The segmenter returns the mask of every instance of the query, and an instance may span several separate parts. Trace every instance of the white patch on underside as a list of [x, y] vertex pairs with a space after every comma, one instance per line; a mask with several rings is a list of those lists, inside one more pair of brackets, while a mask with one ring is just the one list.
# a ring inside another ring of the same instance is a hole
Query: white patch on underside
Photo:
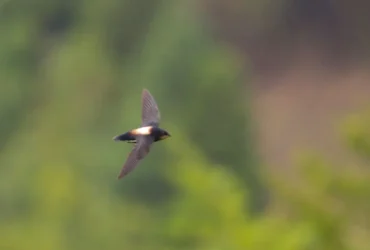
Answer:
[[133, 134], [140, 135], [149, 135], [151, 133], [152, 127], [153, 126], [148, 126], [144, 127], [138, 128], [132, 131]]

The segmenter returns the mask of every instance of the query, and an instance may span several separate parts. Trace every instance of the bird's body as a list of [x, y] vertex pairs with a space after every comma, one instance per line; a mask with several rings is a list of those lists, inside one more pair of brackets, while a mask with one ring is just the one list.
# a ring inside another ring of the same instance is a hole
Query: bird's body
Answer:
[[166, 131], [160, 128], [152, 126], [148, 126], [146, 127], [142, 127], [132, 130], [129, 131], [121, 135], [115, 137], [114, 140], [119, 141], [125, 141], [129, 143], [136, 143], [137, 141], [136, 139], [138, 135], [149, 135], [155, 138], [153, 142], [157, 142], [158, 141], [163, 140], [166, 135]]
[[131, 130], [123, 134], [114, 137], [113, 139], [116, 141], [125, 141], [129, 143], [134, 143], [135, 145], [128, 157], [118, 177], [121, 178], [126, 175], [130, 172], [138, 165], [139, 161], [145, 157], [149, 153], [151, 144], [158, 141], [163, 140], [169, 137], [169, 133], [165, 130], [159, 127], [160, 114], [156, 103], [154, 99], [148, 90], [144, 89], [142, 93], [142, 122], [141, 127]]

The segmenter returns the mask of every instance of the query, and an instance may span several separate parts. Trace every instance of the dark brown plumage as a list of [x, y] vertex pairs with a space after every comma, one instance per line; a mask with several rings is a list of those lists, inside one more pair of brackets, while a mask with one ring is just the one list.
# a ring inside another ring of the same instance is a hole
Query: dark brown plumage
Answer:
[[114, 137], [113, 139], [116, 141], [124, 141], [135, 144], [120, 172], [118, 176], [119, 179], [123, 177], [133, 170], [144, 157], [149, 153], [152, 143], [168, 138], [171, 135], [163, 129], [159, 128], [160, 114], [158, 107], [155, 100], [148, 90], [144, 89], [142, 93], [142, 114], [141, 116], [142, 120], [141, 127], [129, 131], [123, 134]]

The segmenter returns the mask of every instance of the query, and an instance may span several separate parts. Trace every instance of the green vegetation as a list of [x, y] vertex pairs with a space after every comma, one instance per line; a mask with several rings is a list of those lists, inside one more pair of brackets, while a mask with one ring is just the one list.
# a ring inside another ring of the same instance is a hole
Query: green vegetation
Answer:
[[[3, 5], [0, 10], [0, 70], [1, 80], [0, 105], [0, 249], [34, 250], [111, 249], [212, 249], [311, 250], [370, 249], [370, 199], [369, 165], [370, 149], [370, 120], [366, 114], [350, 118], [344, 129], [348, 146], [360, 159], [348, 166], [338, 167], [325, 162], [324, 156], [304, 158], [298, 165], [302, 179], [297, 186], [288, 180], [269, 175], [260, 165], [254, 154], [248, 110], [247, 90], [243, 86], [243, 59], [228, 46], [215, 42], [199, 14], [192, 9], [193, 1], [130, 1], [116, 0], [100, 1], [14, 0]], [[110, 138], [140, 124], [140, 93], [145, 86], [156, 98], [162, 112], [162, 125], [174, 136], [155, 145], [148, 156], [136, 170], [119, 182], [116, 177], [131, 147], [124, 143], [115, 143]]]

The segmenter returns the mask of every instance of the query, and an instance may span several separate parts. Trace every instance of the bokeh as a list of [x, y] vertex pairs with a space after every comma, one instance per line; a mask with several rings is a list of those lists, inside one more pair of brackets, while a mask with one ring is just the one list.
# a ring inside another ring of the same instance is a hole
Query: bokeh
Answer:
[[[186, 1], [132, 0], [2, 0], [0, 7], [0, 250], [21, 250], [185, 249], [214, 250], [370, 250], [370, 76], [368, 55], [370, 51], [369, 14], [370, 4], [365, 1], [295, 0], [226, 1], [192, 0]], [[153, 146], [149, 154], [133, 172], [118, 181], [117, 176], [133, 145], [115, 142], [111, 138], [141, 125], [141, 92], [145, 87], [150, 91], [158, 103], [162, 119], [160, 125], [171, 133], [172, 137]]]

